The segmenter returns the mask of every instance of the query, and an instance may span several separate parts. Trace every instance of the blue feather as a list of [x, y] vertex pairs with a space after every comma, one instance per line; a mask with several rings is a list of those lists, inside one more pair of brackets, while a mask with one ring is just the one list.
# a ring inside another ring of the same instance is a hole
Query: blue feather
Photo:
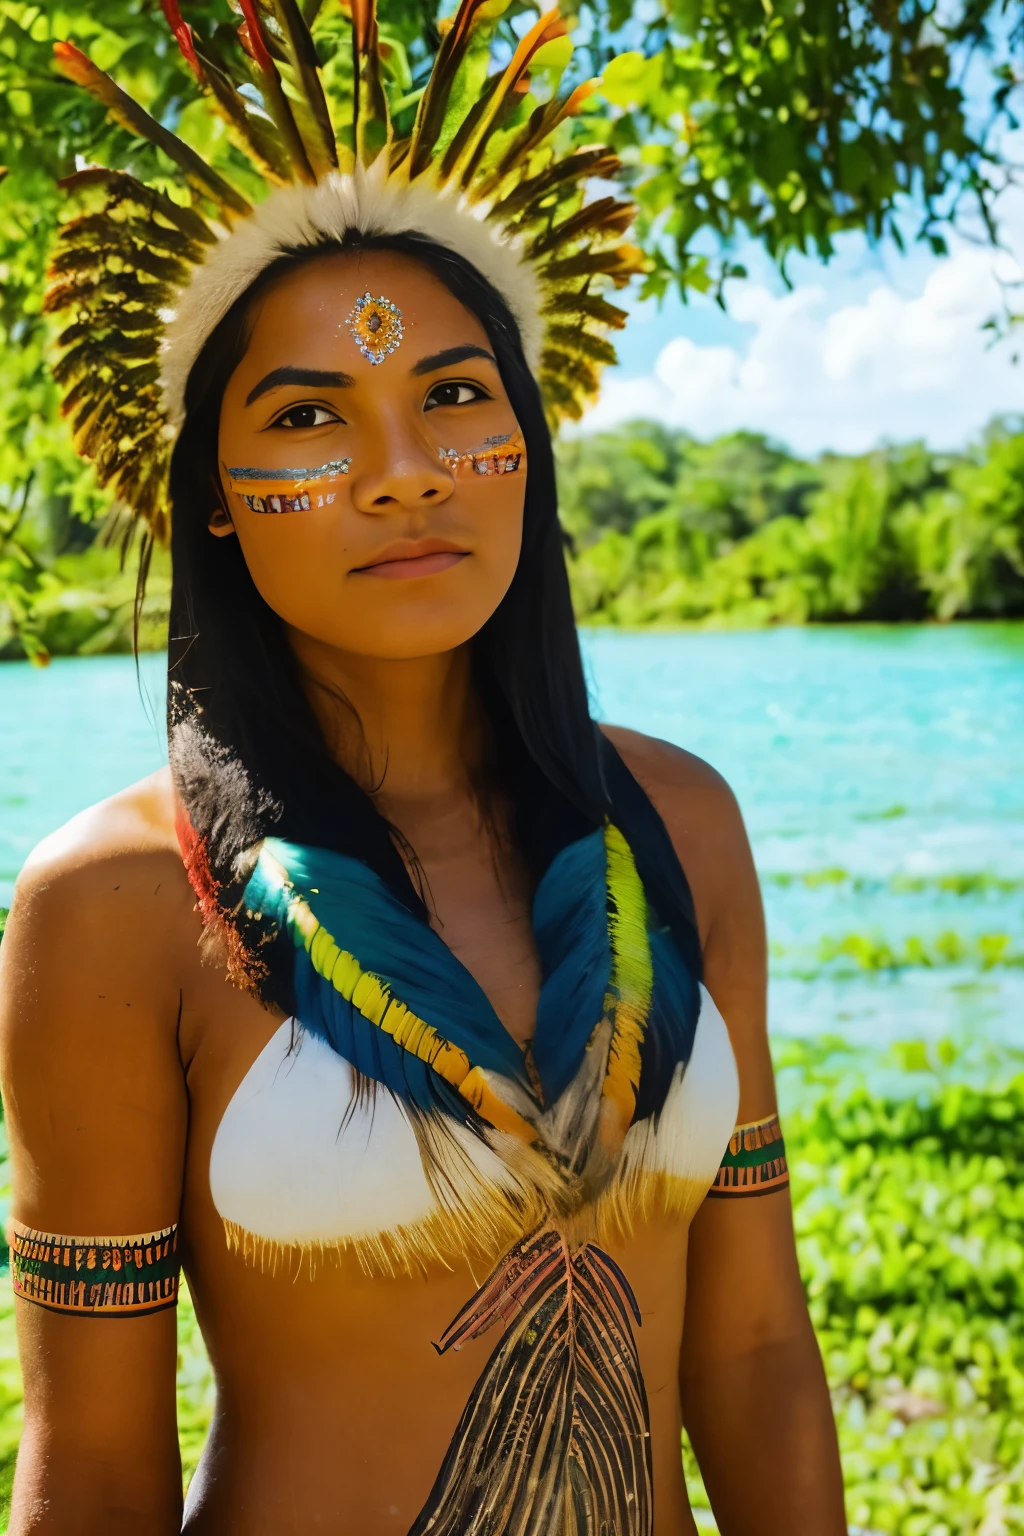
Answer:
[[[414, 917], [367, 864], [336, 852], [269, 839], [244, 893], [246, 905], [267, 915], [282, 931], [289, 928], [289, 903], [300, 897], [336, 944], [449, 1043], [464, 1052], [470, 1063], [512, 1079], [529, 1092], [529, 1080], [522, 1051], [502, 1024], [481, 987], [434, 930]], [[539, 883], [532, 911], [542, 980], [532, 1052], [546, 1103], [553, 1103], [573, 1080], [594, 1027], [603, 1018], [611, 968], [604, 836], [600, 829], [561, 849]], [[368, 1018], [316, 971], [301, 934], [295, 931], [295, 1014], [303, 1027], [322, 1038], [359, 1072], [424, 1110], [439, 1109], [465, 1122], [473, 1116], [457, 1089]], [[642, 1119], [661, 1108], [677, 1064], [689, 1059], [699, 1010], [698, 984], [669, 932], [651, 921], [654, 993], [642, 1050], [642, 1065], [635, 1119]], [[283, 883], [274, 865], [287, 872]]]

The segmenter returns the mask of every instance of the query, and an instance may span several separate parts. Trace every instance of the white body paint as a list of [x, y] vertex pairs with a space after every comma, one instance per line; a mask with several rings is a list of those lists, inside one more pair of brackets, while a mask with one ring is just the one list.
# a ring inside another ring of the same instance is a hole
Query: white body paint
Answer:
[[[403, 1106], [386, 1090], [377, 1091], [373, 1104], [352, 1104], [352, 1072], [348, 1063], [319, 1038], [298, 1032], [294, 1051], [292, 1021], [284, 1022], [264, 1048], [232, 1098], [216, 1134], [210, 1164], [210, 1189], [220, 1217], [261, 1238], [292, 1245], [353, 1241], [422, 1222], [437, 1210], [415, 1134]], [[707, 991], [702, 987], [702, 1004], [690, 1062], [674, 1079], [656, 1130], [650, 1120], [631, 1127], [621, 1155], [630, 1165], [711, 1186], [738, 1116], [738, 1076], [725, 1022]], [[513, 1187], [504, 1162], [473, 1135], [458, 1127], [454, 1132], [482, 1178], [496, 1185]]]

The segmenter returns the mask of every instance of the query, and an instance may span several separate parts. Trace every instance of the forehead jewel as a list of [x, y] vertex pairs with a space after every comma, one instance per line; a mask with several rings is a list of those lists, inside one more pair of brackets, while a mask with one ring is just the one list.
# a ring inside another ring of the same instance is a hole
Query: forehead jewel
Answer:
[[402, 314], [400, 309], [383, 295], [374, 298], [368, 290], [356, 302], [348, 317], [348, 326], [351, 335], [363, 356], [373, 364], [379, 364], [399, 347], [403, 338]]

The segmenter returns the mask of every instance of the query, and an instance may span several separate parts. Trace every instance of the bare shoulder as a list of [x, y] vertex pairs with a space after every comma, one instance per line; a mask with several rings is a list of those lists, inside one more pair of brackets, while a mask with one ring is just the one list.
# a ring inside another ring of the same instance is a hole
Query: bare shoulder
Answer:
[[192, 900], [175, 839], [170, 778], [165, 769], [81, 813], [43, 840], [29, 856], [19, 876], [0, 954], [5, 987], [15, 971], [23, 982], [51, 965], [58, 955], [91, 969], [102, 965], [108, 955], [125, 967], [147, 970], [157, 985], [182, 921], [191, 913]]
[[157, 775], [83, 813], [46, 839], [31, 855], [19, 879], [0, 949], [0, 1074], [13, 1167], [14, 1215], [28, 1225], [59, 1232], [143, 1232], [175, 1220], [180, 1203], [181, 1167], [187, 1123], [185, 1081], [178, 1036], [193, 907], [180, 856], [174, 847], [168, 784]]
[[726, 1020], [740, 1075], [740, 1119], [754, 1119], [772, 1110], [775, 1101], [766, 1025], [767, 947], [758, 880], [740, 809], [727, 781], [705, 761], [672, 744], [612, 726], [606, 733], [661, 815], [692, 889], [703, 950], [705, 983]]
[[19, 885], [47, 885], [64, 877], [107, 864], [113, 858], [127, 854], [135, 856], [169, 851], [174, 845], [173, 802], [169, 771], [164, 768], [78, 814], [39, 843], [26, 860]]
[[725, 778], [702, 758], [669, 742], [623, 727], [609, 725], [602, 728], [633, 773], [647, 788], [663, 798], [680, 802], [677, 808], [682, 809], [684, 800], [688, 805], [699, 804], [703, 811], [725, 817], [738, 815], [736, 800]]
[[604, 731], [662, 816], [691, 885], [704, 937], [709, 931], [718, 901], [725, 898], [728, 888], [750, 881], [753, 871], [749, 847], [738, 802], [725, 778], [703, 759], [668, 742], [620, 727], [608, 726]]

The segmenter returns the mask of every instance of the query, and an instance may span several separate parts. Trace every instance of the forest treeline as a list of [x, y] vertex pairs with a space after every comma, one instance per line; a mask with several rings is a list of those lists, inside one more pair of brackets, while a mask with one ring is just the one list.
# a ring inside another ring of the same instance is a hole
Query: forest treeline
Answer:
[[804, 461], [758, 433], [740, 432], [704, 442], [647, 420], [563, 442], [558, 451], [562, 519], [575, 545], [570, 565], [574, 599], [580, 622], [632, 626], [703, 624], [738, 625], [866, 620], [905, 621], [1024, 615], [1024, 420], [1008, 418], [993, 423], [963, 454], [936, 454], [920, 442], [886, 446], [857, 456], [830, 454]]
[[[881, 447], [868, 454], [801, 459], [761, 435], [742, 431], [704, 442], [647, 420], [562, 440], [557, 449], [562, 521], [571, 538], [570, 569], [575, 607], [581, 623], [642, 627], [696, 624], [732, 626], [869, 620], [912, 621], [1024, 615], [1024, 420], [994, 422], [978, 442], [961, 454], [937, 454], [920, 443]], [[23, 656], [23, 635], [30, 632], [39, 654], [90, 654], [131, 649], [134, 573], [102, 539], [99, 524], [72, 515], [68, 497], [50, 496], [19, 525], [5, 557], [19, 560], [18, 615], [0, 598], [0, 659]], [[158, 552], [151, 571], [142, 646], [157, 649], [165, 643], [169, 590], [167, 558]], [[0, 525], [0, 565], [6, 554]]]

